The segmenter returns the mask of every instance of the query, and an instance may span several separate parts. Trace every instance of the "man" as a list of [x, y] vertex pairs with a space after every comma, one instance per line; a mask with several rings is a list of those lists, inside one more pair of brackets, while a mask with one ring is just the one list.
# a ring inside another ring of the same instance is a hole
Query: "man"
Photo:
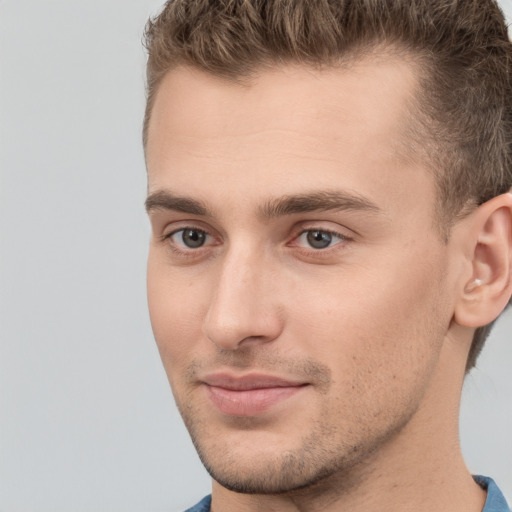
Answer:
[[493, 0], [331, 0], [172, 0], [148, 26], [148, 97], [144, 133], [148, 178], [147, 208], [153, 231], [148, 264], [148, 293], [152, 327], [176, 402], [203, 463], [213, 478], [213, 493], [190, 511], [428, 511], [501, 512], [509, 509], [492, 479], [471, 476], [463, 461], [458, 440], [458, 411], [464, 374], [474, 365], [489, 329], [509, 301], [512, 291], [512, 195], [512, 51], [502, 14]]

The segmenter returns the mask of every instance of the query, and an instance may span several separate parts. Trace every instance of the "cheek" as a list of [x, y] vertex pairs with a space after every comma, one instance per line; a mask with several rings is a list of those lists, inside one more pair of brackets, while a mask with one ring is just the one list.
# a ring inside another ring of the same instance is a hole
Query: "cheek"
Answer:
[[[302, 340], [319, 361], [327, 364], [333, 369], [333, 376], [344, 389], [358, 388], [361, 393], [380, 394], [384, 388], [400, 394], [416, 381], [419, 385], [425, 383], [435, 366], [449, 321], [448, 308], [443, 307], [442, 274], [433, 275], [429, 267], [412, 266], [397, 259], [394, 266], [384, 261], [385, 273], [363, 269], [353, 269], [340, 279], [332, 278], [329, 284], [303, 300], [295, 315], [295, 336]], [[439, 269], [438, 262], [430, 266]], [[306, 338], [303, 333], [310, 333]]]
[[147, 284], [148, 304], [151, 323], [154, 335], [165, 368], [169, 375], [172, 369], [184, 366], [190, 357], [195, 351], [195, 344], [201, 340], [201, 320], [204, 316], [207, 305], [207, 294], [204, 286], [199, 291], [196, 283], [179, 272], [154, 258], [150, 256], [148, 263]]

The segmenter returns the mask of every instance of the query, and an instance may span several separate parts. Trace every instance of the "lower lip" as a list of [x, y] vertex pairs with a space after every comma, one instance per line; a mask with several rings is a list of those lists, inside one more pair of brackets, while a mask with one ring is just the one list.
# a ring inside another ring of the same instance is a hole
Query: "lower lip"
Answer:
[[266, 388], [247, 390], [233, 390], [212, 386], [206, 386], [207, 392], [212, 403], [223, 413], [227, 415], [246, 417], [261, 414], [280, 402], [292, 396], [301, 390], [306, 386], [295, 386]]

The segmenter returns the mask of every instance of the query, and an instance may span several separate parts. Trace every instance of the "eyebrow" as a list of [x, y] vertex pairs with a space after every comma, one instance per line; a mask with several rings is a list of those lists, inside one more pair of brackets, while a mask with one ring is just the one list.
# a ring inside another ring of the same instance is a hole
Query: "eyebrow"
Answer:
[[168, 210], [200, 216], [213, 217], [212, 214], [203, 202], [191, 198], [176, 196], [170, 192], [161, 190], [151, 194], [145, 199], [145, 209], [148, 214], [156, 210]]
[[[285, 196], [269, 200], [259, 208], [260, 217], [267, 219], [302, 213], [337, 211], [362, 211], [374, 213], [380, 212], [380, 208], [368, 199], [355, 194], [337, 191], [316, 191], [309, 193]], [[188, 197], [182, 197], [165, 190], [160, 190], [149, 195], [145, 202], [145, 207], [148, 214], [156, 210], [168, 210], [205, 217], [210, 217], [214, 216], [205, 203]]]
[[368, 199], [358, 195], [346, 192], [332, 191], [319, 191], [317, 192], [285, 196], [268, 201], [260, 210], [261, 216], [265, 218], [272, 218], [281, 216], [312, 212], [343, 211], [363, 211], [377, 213], [381, 210], [379, 207]]

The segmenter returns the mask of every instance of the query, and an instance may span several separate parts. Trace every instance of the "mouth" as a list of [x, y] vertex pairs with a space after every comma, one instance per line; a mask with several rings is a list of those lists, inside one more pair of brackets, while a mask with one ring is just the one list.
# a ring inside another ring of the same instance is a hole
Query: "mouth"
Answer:
[[220, 412], [226, 415], [243, 417], [254, 416], [264, 413], [278, 404], [301, 392], [310, 383], [299, 382], [269, 375], [251, 374], [240, 376], [236, 376], [224, 373], [207, 375], [203, 380], [209, 400]]

